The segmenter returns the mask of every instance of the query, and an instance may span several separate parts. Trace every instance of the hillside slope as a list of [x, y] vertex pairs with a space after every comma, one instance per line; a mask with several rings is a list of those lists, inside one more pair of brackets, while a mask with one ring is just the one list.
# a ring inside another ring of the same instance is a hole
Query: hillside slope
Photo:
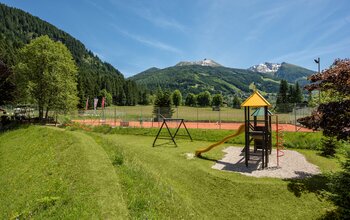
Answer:
[[253, 72], [248, 70], [229, 68], [220, 66], [216, 67], [196, 65], [180, 65], [161, 69], [149, 69], [129, 78], [139, 84], [143, 85], [151, 90], [155, 90], [159, 86], [163, 88], [172, 90], [176, 89], [180, 89], [183, 94], [192, 93], [198, 93], [207, 90], [213, 94], [218, 93], [222, 93], [228, 95], [240, 92], [249, 93], [249, 86], [253, 81], [259, 90], [270, 92], [277, 92], [279, 87], [279, 81], [267, 74]]
[[73, 37], [69, 34], [57, 28], [51, 24], [41, 19], [21, 10], [9, 7], [0, 3], [0, 58], [9, 68], [16, 63], [16, 50], [29, 42], [36, 37], [43, 35], [47, 35], [52, 39], [56, 41], [60, 41], [65, 44], [72, 54], [75, 61], [78, 67], [78, 94], [82, 107], [87, 97], [93, 98], [99, 95], [100, 90], [106, 88], [112, 95], [115, 101], [124, 94], [137, 94], [136, 85], [132, 82], [126, 81], [121, 73], [110, 64], [102, 61], [82, 44], [81, 42]]
[[[221, 151], [227, 144], [207, 153], [207, 160], [196, 158], [190, 159], [185, 156], [202, 146], [207, 146], [211, 143], [201, 141], [191, 142], [185, 138], [177, 140], [179, 147], [167, 144], [152, 148], [153, 136], [113, 134], [118, 131], [125, 132], [124, 128], [112, 128], [105, 126], [93, 128], [95, 132], [75, 131], [39, 126], [32, 126], [0, 134], [0, 219], [7, 219], [128, 219], [254, 219], [257, 215], [262, 219], [318, 219], [334, 206], [319, 197], [318, 191], [324, 180], [317, 176], [295, 182], [295, 180], [250, 177], [233, 172], [224, 172], [212, 169], [214, 161], [221, 159], [225, 154]], [[337, 162], [320, 156], [314, 151], [303, 151], [308, 158], [329, 171], [335, 169], [329, 165]], [[266, 204], [269, 204], [269, 212], [266, 212]], [[246, 208], [247, 203], [253, 208]]]
[[128, 212], [123, 199], [118, 177], [105, 151], [90, 137], [80, 132], [68, 132], [61, 129], [33, 126], [0, 135], [0, 198], [0, 219], [16, 218], [25, 219], [31, 218], [44, 219], [50, 218], [71, 219], [106, 219], [127, 218]]
[[277, 78], [286, 80], [289, 82], [294, 82], [298, 81], [300, 83], [298, 84], [304, 85], [308, 83], [307, 78], [309, 76], [315, 73], [315, 72], [305, 68], [295, 65], [283, 62], [278, 70], [275, 74], [275, 75]]

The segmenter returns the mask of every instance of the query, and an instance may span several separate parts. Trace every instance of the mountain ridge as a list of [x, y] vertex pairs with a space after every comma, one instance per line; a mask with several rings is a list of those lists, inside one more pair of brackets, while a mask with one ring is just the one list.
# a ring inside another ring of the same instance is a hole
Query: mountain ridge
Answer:
[[[270, 93], [276, 93], [279, 89], [279, 84], [281, 79], [285, 79], [291, 83], [295, 83], [297, 80], [301, 85], [305, 84], [307, 75], [312, 73], [312, 71], [295, 65], [284, 62], [279, 65], [273, 72], [259, 72], [248, 69], [243, 69], [221, 66], [211, 66], [198, 64], [198, 61], [182, 61], [180, 63], [185, 65], [177, 65], [179, 64], [161, 69], [157, 68], [151, 68], [127, 78], [135, 81], [137, 83], [146, 87], [151, 90], [155, 90], [159, 87], [172, 90], [179, 88], [182, 93], [194, 93], [198, 94], [199, 92], [208, 91], [212, 93], [221, 93], [225, 95], [229, 95], [235, 93], [250, 93], [252, 82], [256, 87], [258, 89]], [[307, 74], [303, 72], [294, 72], [301, 70], [308, 70]]]
[[205, 58], [204, 60], [196, 61], [181, 61], [174, 66], [184, 66], [195, 65], [206, 66], [217, 67], [222, 66], [222, 65], [214, 61], [215, 60], [207, 59]]

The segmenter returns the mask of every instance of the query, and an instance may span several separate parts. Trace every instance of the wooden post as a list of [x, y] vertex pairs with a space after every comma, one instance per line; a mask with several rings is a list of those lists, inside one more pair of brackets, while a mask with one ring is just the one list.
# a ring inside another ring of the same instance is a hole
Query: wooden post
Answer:
[[265, 162], [265, 167], [269, 166], [268, 165], [269, 160], [268, 155], [268, 149], [269, 143], [268, 145], [269, 140], [268, 135], [269, 131], [267, 130], [269, 130], [268, 123], [268, 107], [266, 106], [264, 107], [265, 113], [265, 125], [264, 140]]
[[247, 116], [247, 108], [249, 107], [244, 107], [245, 119], [245, 164], [247, 168], [248, 166], [248, 159], [249, 143], [249, 126]]

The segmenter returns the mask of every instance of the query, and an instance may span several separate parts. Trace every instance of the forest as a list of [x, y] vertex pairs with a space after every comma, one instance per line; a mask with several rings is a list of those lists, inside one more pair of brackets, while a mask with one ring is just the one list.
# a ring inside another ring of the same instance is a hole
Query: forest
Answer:
[[113, 97], [112, 103], [116, 105], [128, 105], [143, 104], [147, 91], [141, 87], [137, 85], [134, 81], [125, 79], [122, 73], [117, 70], [110, 64], [103, 61], [91, 51], [86, 48], [84, 44], [67, 33], [44, 21], [21, 10], [9, 7], [0, 3], [0, 77], [1, 81], [0, 88], [0, 105], [18, 103], [16, 96], [16, 86], [12, 80], [14, 72], [12, 67], [17, 64], [18, 56], [18, 50], [36, 38], [43, 35], [49, 36], [52, 40], [61, 42], [69, 49], [78, 68], [78, 91], [79, 103], [78, 107], [83, 108], [87, 98], [101, 97], [104, 89]]

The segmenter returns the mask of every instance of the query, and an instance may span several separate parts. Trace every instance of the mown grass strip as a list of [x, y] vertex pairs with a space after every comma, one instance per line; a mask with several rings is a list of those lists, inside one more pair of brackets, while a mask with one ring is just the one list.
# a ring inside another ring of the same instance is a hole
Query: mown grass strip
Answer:
[[30, 126], [0, 135], [0, 208], [0, 219], [17, 218], [34, 218], [45, 219], [49, 218], [60, 219], [103, 218], [115, 218], [129, 216], [122, 198], [117, 177], [109, 160], [102, 148], [86, 135], [79, 133], [37, 126]]

